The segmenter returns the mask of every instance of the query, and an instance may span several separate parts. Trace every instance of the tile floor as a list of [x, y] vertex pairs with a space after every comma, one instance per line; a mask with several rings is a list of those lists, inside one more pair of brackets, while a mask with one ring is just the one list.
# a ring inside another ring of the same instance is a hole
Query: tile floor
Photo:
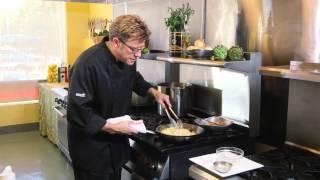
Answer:
[[[0, 134], [0, 171], [2, 171], [6, 165], [11, 165], [13, 170], [16, 174], [16, 179], [19, 180], [74, 180], [72, 167], [64, 156], [55, 145], [52, 144], [47, 138], [40, 135], [38, 131], [31, 131], [27, 132], [23, 132], [4, 134]], [[130, 176], [127, 171], [123, 170], [122, 173], [122, 180], [131, 180]]]
[[7, 165], [11, 165], [16, 174], [16, 179], [19, 180], [73, 180], [73, 171], [71, 165], [67, 162], [66, 158], [62, 155], [56, 146], [49, 142], [47, 138], [40, 136], [39, 131], [31, 131], [27, 132], [22, 132], [18, 133], [4, 134], [0, 135], [0, 171]]
[[[11, 165], [16, 174], [17, 180], [74, 180], [72, 167], [67, 160], [59, 150], [56, 146], [49, 142], [47, 138], [41, 136], [38, 131], [31, 131], [27, 132], [23, 132], [7, 134], [0, 134], [0, 171], [7, 165]], [[122, 170], [122, 180], [132, 180], [137, 178], [131, 178], [127, 171]], [[265, 151], [266, 149], [270, 149], [270, 147], [262, 144], [257, 144], [256, 149], [260, 149], [260, 151]]]

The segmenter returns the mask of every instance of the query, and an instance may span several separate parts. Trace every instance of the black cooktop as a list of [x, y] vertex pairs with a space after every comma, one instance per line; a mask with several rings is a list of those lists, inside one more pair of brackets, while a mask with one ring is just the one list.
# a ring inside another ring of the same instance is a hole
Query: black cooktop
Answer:
[[240, 174], [239, 176], [245, 179], [271, 179], [310, 180], [320, 180], [320, 156], [298, 148], [286, 145], [284, 147], [264, 153], [257, 155], [248, 156], [248, 158], [260, 163], [264, 165], [264, 167], [260, 169], [255, 170]]
[[[214, 131], [206, 130], [202, 135], [191, 141], [186, 142], [182, 144], [180, 144], [164, 141], [160, 136], [151, 134], [139, 134], [133, 135], [129, 138], [139, 143], [139, 145], [145, 146], [149, 149], [151, 149], [157, 153], [161, 153], [163, 155], [192, 148], [193, 147], [199, 147], [210, 144], [223, 142], [228, 139], [228, 140], [247, 137], [248, 129], [237, 125], [232, 125], [227, 129], [220, 131]], [[154, 131], [157, 126], [161, 124], [165, 124], [169, 123], [168, 117], [158, 115], [157, 111], [146, 111], [140, 112], [142, 111], [134, 112], [130, 115], [132, 119], [142, 119], [146, 125], [147, 129]], [[194, 118], [186, 116], [184, 117], [180, 117], [184, 123], [189, 123], [193, 124]]]

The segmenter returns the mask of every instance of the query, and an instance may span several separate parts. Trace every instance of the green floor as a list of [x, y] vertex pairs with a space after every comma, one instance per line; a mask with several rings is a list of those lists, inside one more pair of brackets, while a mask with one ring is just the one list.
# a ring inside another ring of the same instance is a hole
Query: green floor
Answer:
[[71, 165], [67, 161], [65, 157], [61, 154], [57, 147], [51, 143], [44, 137], [40, 136], [38, 131], [33, 131], [29, 132], [25, 132], [0, 135], [0, 171], [7, 165], [12, 165], [13, 170], [16, 174], [17, 180], [73, 180], [73, 171]]

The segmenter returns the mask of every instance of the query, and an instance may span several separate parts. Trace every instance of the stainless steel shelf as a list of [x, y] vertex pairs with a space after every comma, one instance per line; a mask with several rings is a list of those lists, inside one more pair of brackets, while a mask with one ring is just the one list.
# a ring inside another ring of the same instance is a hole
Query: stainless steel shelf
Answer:
[[159, 60], [168, 62], [172, 63], [187, 64], [200, 65], [207, 66], [211, 66], [224, 67], [226, 63], [225, 61], [219, 61], [205, 60], [201, 60], [186, 58], [173, 57], [165, 56], [157, 56], [156, 59]]
[[249, 53], [245, 53], [245, 59], [242, 61], [223, 61], [201, 60], [188, 58], [172, 57], [167, 53], [153, 53], [145, 55], [140, 59], [144, 59], [157, 60], [175, 64], [187, 64], [205, 66], [214, 67], [218, 67], [231, 69], [237, 71], [245, 72], [250, 73], [254, 73], [258, 72], [260, 67], [261, 67], [261, 53], [257, 52], [251, 52]]

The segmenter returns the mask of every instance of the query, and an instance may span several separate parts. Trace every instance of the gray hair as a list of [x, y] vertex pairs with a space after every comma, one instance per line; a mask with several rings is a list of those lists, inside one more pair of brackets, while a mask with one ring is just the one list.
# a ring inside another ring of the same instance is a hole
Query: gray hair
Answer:
[[126, 42], [129, 38], [135, 38], [141, 41], [146, 40], [148, 40], [151, 33], [151, 32], [144, 21], [138, 16], [136, 15], [121, 15], [116, 18], [110, 26], [109, 31], [109, 37], [110, 41], [113, 37], [117, 37]]

